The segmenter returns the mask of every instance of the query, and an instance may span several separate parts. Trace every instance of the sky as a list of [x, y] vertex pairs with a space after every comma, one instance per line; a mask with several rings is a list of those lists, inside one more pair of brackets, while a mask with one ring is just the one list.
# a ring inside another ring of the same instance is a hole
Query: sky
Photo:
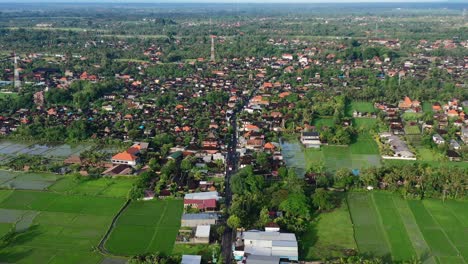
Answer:
[[368, 3], [374, 3], [385, 2], [394, 3], [417, 2], [451, 2], [462, 3], [466, 1], [468, 4], [468, 0], [327, 0], [260, 0], [0, 0], [0, 3], [4, 2], [13, 3], [28, 3], [51, 2], [76, 3], [84, 2], [83, 3], [99, 2], [102, 3], [329, 3], [333, 2], [346, 3], [359, 3], [363, 2]]

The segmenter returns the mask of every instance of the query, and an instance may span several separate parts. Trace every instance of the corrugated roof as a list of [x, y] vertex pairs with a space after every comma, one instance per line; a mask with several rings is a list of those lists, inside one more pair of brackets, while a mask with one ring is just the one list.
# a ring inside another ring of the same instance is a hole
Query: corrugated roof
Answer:
[[200, 264], [201, 262], [201, 256], [195, 255], [183, 255], [182, 258], [181, 264]]
[[211, 226], [209, 225], [200, 225], [196, 227], [195, 237], [202, 238], [208, 238], [210, 234]]

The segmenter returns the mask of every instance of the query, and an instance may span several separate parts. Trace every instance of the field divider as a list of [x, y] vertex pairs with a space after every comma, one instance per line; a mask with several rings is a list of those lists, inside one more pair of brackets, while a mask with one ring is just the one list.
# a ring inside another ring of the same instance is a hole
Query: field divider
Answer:
[[128, 256], [115, 255], [109, 252], [104, 246], [113, 230], [119, 217], [120, 217], [129, 205], [130, 205], [131, 201], [129, 198], [124, 204], [119, 211], [113, 218], [111, 224], [110, 224], [108, 229], [98, 245], [98, 249], [101, 254], [111, 256], [123, 257], [127, 257]]
[[147, 252], [148, 250], [148, 249], [152, 244], [159, 230], [158, 230], [162, 221], [163, 217], [165, 214], [167, 210], [168, 205], [166, 202], [161, 216], [162, 217], [160, 217], [158, 222], [155, 228], [155, 231], [151, 239], [150, 243], [148, 243], [148, 245], [146, 249]]
[[348, 210], [350, 220], [352, 225], [353, 234], [353, 238], [356, 246], [359, 251], [359, 246], [357, 242], [355, 228], [355, 224], [352, 216], [351, 209], [348, 199], [349, 193], [346, 194], [346, 199], [345, 199], [347, 207], [347, 212]]
[[[424, 254], [427, 254], [428, 260], [430, 256], [433, 260], [434, 256], [432, 254], [431, 250], [420, 229], [416, 222], [415, 217], [413, 213], [409, 207], [403, 208], [401, 204], [397, 204], [393, 195], [392, 197], [392, 201], [407, 233], [415, 253], [416, 253], [418, 258], [421, 259], [424, 257]], [[408, 222], [409, 219], [403, 216], [402, 210], [406, 209], [408, 216], [414, 220], [413, 224]], [[422, 244], [418, 243], [417, 237], [419, 238], [420, 242], [424, 244]], [[421, 250], [423, 246], [426, 249]], [[407, 206], [406, 201], [404, 201], [406, 206]], [[426, 263], [425, 260], [420, 260]], [[417, 247], [418, 244], [420, 245], [420, 247]], [[433, 261], [432, 264], [436, 264]], [[414, 232], [409, 231], [413, 230]]]
[[424, 203], [423, 205], [425, 209], [432, 218], [434, 221], [434, 222], [438, 224], [438, 229], [442, 232], [449, 242], [452, 247], [454, 248], [457, 253], [457, 257], [458, 257], [465, 263], [466, 263], [465, 259], [462, 257], [461, 253], [458, 248], [458, 247], [454, 245], [452, 241], [445, 231], [442, 226], [433, 215], [429, 209], [425, 208]]

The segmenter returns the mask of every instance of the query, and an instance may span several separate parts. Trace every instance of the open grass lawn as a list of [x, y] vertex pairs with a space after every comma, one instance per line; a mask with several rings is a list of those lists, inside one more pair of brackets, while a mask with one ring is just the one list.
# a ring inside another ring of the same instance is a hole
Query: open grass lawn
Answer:
[[313, 125], [320, 129], [320, 128], [325, 126], [330, 127], [334, 126], [334, 122], [332, 118], [318, 118], [313, 120]]
[[371, 102], [357, 101], [352, 101], [346, 105], [346, 115], [352, 117], [354, 111], [363, 112], [375, 112], [375, 109], [372, 103]]
[[118, 177], [120, 178], [101, 178], [97, 179], [85, 178], [71, 176], [67, 176], [58, 181], [47, 189], [51, 191], [65, 194], [88, 195], [96, 196], [117, 197], [126, 197], [132, 185], [136, 180], [136, 178]]
[[405, 130], [405, 134], [410, 135], [420, 135], [421, 133], [421, 131], [418, 125], [406, 125], [404, 129]]
[[417, 256], [425, 263], [468, 263], [466, 249], [468, 249], [468, 242], [466, 238], [468, 234], [468, 201], [448, 201], [444, 203], [439, 200], [428, 199], [423, 201], [413, 200], [404, 200], [397, 195], [385, 192], [359, 193], [349, 193], [347, 198], [351, 216], [354, 226], [354, 235], [360, 252], [386, 257], [391, 256], [393, 261], [405, 261]]
[[423, 113], [419, 112], [421, 113], [404, 112], [406, 113], [403, 113], [402, 118], [407, 121], [415, 121], [419, 119], [423, 116]]
[[171, 254], [173, 250], [174, 244], [180, 225], [180, 221], [183, 209], [182, 200], [159, 200], [157, 201], [144, 201], [132, 202], [119, 218], [115, 227], [105, 245], [106, 249], [115, 254], [120, 255], [133, 255], [159, 251], [167, 254]]
[[299, 241], [300, 249], [300, 259], [311, 260], [343, 257], [346, 249], [352, 249], [357, 250], [357, 246], [354, 239], [354, 235], [352, 224], [346, 203], [344, 202], [341, 207], [330, 212], [320, 214], [309, 227], [306, 233], [300, 237]]
[[18, 233], [7, 246], [0, 248], [0, 262], [15, 263], [100, 263], [104, 257], [94, 250], [107, 229], [113, 218], [125, 201], [121, 198], [68, 195], [49, 192], [17, 190], [13, 191], [0, 191], [0, 210], [2, 210], [2, 219], [7, 220], [6, 214], [15, 221], [22, 220], [16, 225], [17, 231], [19, 224], [23, 225], [24, 231]]
[[360, 129], [369, 130], [374, 129], [376, 125], [378, 120], [375, 118], [354, 118], [353, 121], [353, 126], [356, 128]]
[[429, 148], [422, 146], [416, 148], [418, 157], [420, 161], [444, 161], [442, 160], [446, 157], [440, 153], [436, 152]]
[[201, 255], [203, 259], [207, 259], [207, 260], [211, 259], [213, 251], [210, 245], [202, 244], [175, 244], [172, 253], [174, 255]]

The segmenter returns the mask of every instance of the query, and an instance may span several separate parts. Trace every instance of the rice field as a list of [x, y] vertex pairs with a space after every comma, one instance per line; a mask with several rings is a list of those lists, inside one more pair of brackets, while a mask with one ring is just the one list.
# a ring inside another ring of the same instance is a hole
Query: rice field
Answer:
[[137, 201], [130, 204], [119, 218], [108, 240], [106, 241], [105, 248], [112, 253], [120, 255], [131, 255], [142, 254], [148, 252], [162, 252], [168, 254], [172, 252], [176, 236], [180, 227], [180, 220], [182, 215], [183, 207], [182, 200], [159, 200], [157, 201]]
[[0, 162], [4, 162], [10, 158], [14, 158], [15, 156], [23, 154], [30, 155], [38, 155], [59, 160], [63, 160], [72, 155], [78, 155], [82, 152], [90, 149], [94, 146], [90, 144], [84, 144], [74, 145], [64, 144], [48, 145], [36, 144], [32, 142], [20, 142], [4, 140], [0, 142], [0, 158], [1, 156]]
[[75, 195], [67, 195], [42, 191], [0, 190], [0, 233], [5, 233], [15, 227], [17, 233], [6, 246], [0, 248], [0, 262], [13, 263], [100, 263], [104, 258], [95, 249], [113, 218], [125, 201], [121, 198], [98, 197]]
[[417, 257], [425, 263], [468, 263], [468, 242], [466, 238], [468, 234], [468, 202], [456, 201], [443, 201], [430, 199], [424, 200], [405, 200], [394, 194], [382, 192], [364, 193], [349, 193], [347, 199], [354, 230], [354, 234], [360, 253], [382, 256], [389, 261], [404, 261]]

